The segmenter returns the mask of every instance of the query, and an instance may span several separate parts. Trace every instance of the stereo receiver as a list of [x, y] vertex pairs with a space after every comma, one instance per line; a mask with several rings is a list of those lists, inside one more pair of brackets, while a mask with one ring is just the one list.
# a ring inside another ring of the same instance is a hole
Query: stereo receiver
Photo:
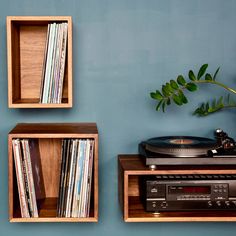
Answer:
[[147, 176], [143, 179], [146, 190], [144, 194], [144, 198], [146, 207], [146, 211], [152, 212], [171, 211], [183, 211], [206, 210], [236, 210], [236, 175], [159, 175], [155, 176]]

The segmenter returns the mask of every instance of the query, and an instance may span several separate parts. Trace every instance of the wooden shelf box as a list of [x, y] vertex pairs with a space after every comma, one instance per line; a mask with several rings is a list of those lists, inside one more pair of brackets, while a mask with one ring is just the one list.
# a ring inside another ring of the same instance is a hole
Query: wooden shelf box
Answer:
[[222, 166], [190, 167], [177, 168], [175, 167], [159, 167], [155, 170], [150, 170], [144, 163], [139, 155], [118, 155], [118, 174], [119, 180], [118, 184], [119, 198], [120, 205], [123, 213], [123, 217], [125, 222], [216, 222], [220, 221], [229, 222], [236, 221], [236, 211], [220, 211], [188, 212], [165, 212], [156, 214], [148, 212], [146, 212], [142, 203], [140, 189], [140, 177], [144, 175], [168, 175], [181, 174], [185, 175], [190, 174], [236, 174], [236, 170], [235, 166], [228, 166], [220, 167]]
[[[68, 108], [72, 107], [72, 18], [69, 16], [7, 16], [7, 46], [8, 68], [8, 104], [9, 108]], [[59, 23], [68, 22], [68, 35], [66, 56], [64, 81], [63, 86], [63, 94], [62, 103], [58, 104], [45, 104], [39, 103], [41, 82], [42, 78], [42, 71], [47, 34], [48, 24], [54, 22]]]
[[[26, 124], [22, 123], [17, 125], [9, 134], [8, 139], [9, 163], [9, 221], [13, 222], [98, 222], [98, 133], [96, 123], [67, 123], [45, 124]], [[94, 149], [93, 176], [92, 180], [91, 195], [90, 210], [89, 217], [83, 218], [74, 218], [56, 217], [57, 213], [57, 200], [58, 198], [60, 175], [61, 155], [62, 139], [65, 138], [85, 138], [94, 139], [95, 144]], [[39, 214], [39, 218], [22, 218], [21, 216], [18, 192], [12, 146], [12, 140], [17, 138], [25, 138], [34, 139], [38, 142], [38, 146], [40, 155], [39, 156], [42, 168], [42, 175], [45, 192], [45, 199], [42, 199], [38, 208]]]

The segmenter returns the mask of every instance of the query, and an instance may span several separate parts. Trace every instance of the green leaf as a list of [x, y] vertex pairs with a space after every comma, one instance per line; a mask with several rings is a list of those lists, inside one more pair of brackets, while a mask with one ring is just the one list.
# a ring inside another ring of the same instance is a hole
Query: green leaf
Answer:
[[204, 116], [206, 116], [208, 114], [209, 102], [208, 105], [203, 103], [202, 103], [200, 107], [199, 107], [194, 111], [193, 115]]
[[187, 90], [191, 91], [192, 92], [197, 90], [197, 85], [193, 83], [189, 82], [191, 83], [187, 83], [186, 86]]
[[199, 108], [197, 108], [193, 113], [193, 115], [199, 115], [197, 114], [201, 113], [201, 109]]
[[156, 107], [156, 111], [159, 111], [160, 109], [161, 103], [162, 105], [163, 100], [161, 100]]
[[162, 111], [165, 112], [166, 103], [164, 101], [162, 104]]
[[221, 107], [224, 106], [223, 101], [223, 96], [221, 96], [217, 102], [217, 107]]
[[177, 78], [177, 80], [178, 84], [183, 86], [187, 83], [186, 82], [183, 76], [181, 75], [180, 74]]
[[216, 110], [214, 108], [210, 107], [209, 106], [208, 113], [212, 113]]
[[218, 67], [213, 77], [214, 82], [219, 71], [220, 67]]
[[214, 109], [216, 106], [216, 100], [215, 98], [212, 102], [212, 108]]
[[163, 96], [159, 90], [156, 90], [156, 96], [160, 99], [164, 98], [163, 97]]
[[166, 102], [167, 105], [170, 105], [171, 103], [171, 101], [169, 97]]
[[204, 108], [201, 108], [205, 105], [203, 104], [195, 110], [193, 114], [194, 115], [203, 116], [207, 115], [206, 114], [204, 110]]
[[162, 92], [164, 96], [164, 97], [168, 97], [170, 95], [168, 91], [168, 90], [165, 85], [162, 85]]
[[166, 83], [166, 86], [165, 84], [167, 92], [170, 94], [174, 91], [173, 90], [170, 84], [171, 83]]
[[179, 99], [179, 95], [178, 97], [175, 93], [172, 98], [173, 98], [173, 100], [177, 105], [181, 106], [183, 104], [180, 98]]
[[235, 100], [231, 98], [230, 94], [228, 94], [227, 98], [227, 102], [229, 106], [235, 106], [236, 104]]
[[203, 64], [199, 70], [197, 78], [199, 80], [204, 74], [205, 73], [208, 66], [208, 64], [204, 64], [204, 66]]
[[171, 80], [170, 83], [171, 87], [175, 90], [177, 90], [179, 87], [177, 83], [175, 82], [177, 81]]
[[203, 102], [200, 107], [200, 108], [203, 112], [205, 106]]
[[205, 80], [208, 81], [212, 81], [214, 79], [212, 77], [208, 72], [205, 76]]
[[188, 101], [182, 90], [179, 90], [178, 94], [180, 99], [182, 100], [180, 101], [184, 104], [187, 104], [188, 102]]
[[164, 99], [163, 98], [163, 97], [161, 93], [159, 92], [161, 91], [156, 90], [156, 92], [151, 92], [150, 94], [151, 98], [158, 100]]
[[189, 74], [189, 79], [193, 81], [197, 80], [196, 79], [196, 78], [193, 71], [191, 70], [190, 69], [188, 76]]
[[157, 99], [159, 98], [156, 97], [156, 93], [152, 92], [150, 94], [151, 98], [158, 100]]

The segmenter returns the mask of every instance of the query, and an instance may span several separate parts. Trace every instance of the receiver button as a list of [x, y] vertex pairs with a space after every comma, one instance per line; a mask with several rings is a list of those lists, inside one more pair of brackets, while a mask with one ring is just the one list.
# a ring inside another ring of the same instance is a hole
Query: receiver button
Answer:
[[212, 207], [212, 202], [210, 201], [208, 201], [207, 205], [208, 203], [208, 207]]
[[162, 202], [161, 206], [162, 208], [166, 208], [168, 206], [167, 202]]
[[158, 192], [156, 187], [154, 187], [151, 189], [151, 193], [157, 193]]
[[225, 204], [228, 208], [230, 206], [230, 202], [229, 201], [225, 201]]

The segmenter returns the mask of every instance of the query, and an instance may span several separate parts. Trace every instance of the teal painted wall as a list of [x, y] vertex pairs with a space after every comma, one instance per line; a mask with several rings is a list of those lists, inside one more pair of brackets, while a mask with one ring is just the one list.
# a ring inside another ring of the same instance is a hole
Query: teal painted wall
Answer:
[[[155, 102], [149, 98], [149, 93], [162, 85], [162, 83], [174, 78], [181, 73], [186, 74], [191, 67], [195, 71], [204, 63], [209, 63], [211, 73], [220, 65], [219, 79], [232, 87], [236, 87], [236, 31], [235, 27], [236, 17], [236, 0], [73, 0], [20, 0], [1, 0], [0, 5], [0, 135], [0, 219], [0, 235], [36, 236], [41, 235], [47, 236], [78, 235], [128, 235], [132, 236], [151, 235], [206, 235], [211, 236], [234, 235], [236, 230], [236, 223], [139, 223], [128, 224], [123, 222], [118, 203], [117, 182], [117, 153], [137, 153], [137, 146], [140, 141], [154, 136], [169, 135], [195, 135], [211, 137], [214, 128], [221, 127], [236, 139], [235, 110], [227, 111], [205, 118], [198, 118], [191, 115], [194, 106], [213, 94], [223, 94], [222, 90], [215, 87], [205, 87], [195, 94], [189, 94], [190, 103], [181, 109], [173, 107], [165, 114], [155, 112]], [[99, 224], [82, 223], [76, 224], [9, 224], [8, 219], [7, 134], [18, 122], [87, 122], [85, 121], [97, 122], [100, 137], [99, 164]], [[7, 89], [6, 34], [5, 19], [7, 15], [71, 15], [73, 19], [73, 53], [74, 105], [72, 109], [8, 109], [7, 102]]]

